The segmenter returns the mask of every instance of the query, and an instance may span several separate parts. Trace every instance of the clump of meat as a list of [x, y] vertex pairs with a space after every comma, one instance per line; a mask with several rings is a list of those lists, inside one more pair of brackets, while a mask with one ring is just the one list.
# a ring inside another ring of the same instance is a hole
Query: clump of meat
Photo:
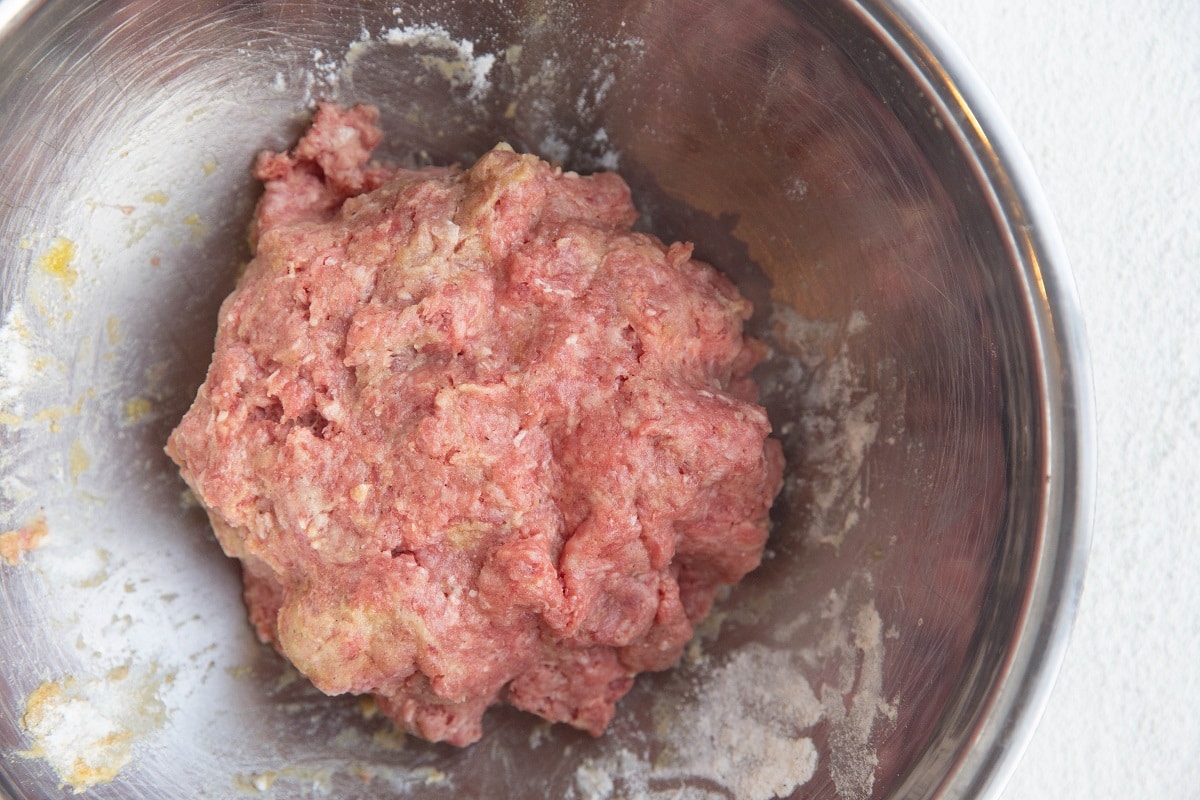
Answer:
[[771, 503], [781, 484], [782, 456], [748, 374], [763, 348], [741, 332], [752, 307], [723, 276], [691, 257], [691, 248], [629, 230], [636, 216], [626, 184], [612, 173], [583, 177], [499, 145], [470, 168], [405, 170], [368, 162], [381, 138], [374, 109], [325, 106], [292, 154], [262, 154], [255, 172], [267, 184], [252, 231], [256, 255], [221, 311], [215, 353], [205, 383], [166, 448], [205, 507], [225, 552], [243, 562], [246, 603], [256, 630], [326, 693], [373, 693], [383, 711], [408, 732], [461, 745], [479, 739], [484, 709], [499, 701], [600, 734], [637, 673], [672, 666], [720, 585], [736, 582], [761, 562]]

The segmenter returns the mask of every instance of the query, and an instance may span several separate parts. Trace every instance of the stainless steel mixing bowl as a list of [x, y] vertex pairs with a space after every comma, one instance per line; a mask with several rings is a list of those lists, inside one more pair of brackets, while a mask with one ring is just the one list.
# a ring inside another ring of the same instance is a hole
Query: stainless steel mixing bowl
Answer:
[[[18, 799], [71, 795], [51, 761], [80, 786], [60, 736], [111, 723], [115, 780], [92, 787], [94, 797], [380, 796], [443, 797], [995, 797], [1033, 730], [1062, 657], [1083, 578], [1093, 486], [1091, 405], [1082, 329], [1060, 241], [1028, 165], [973, 74], [922, 11], [900, 0], [713, 0], [308, 2], [304, 0], [0, 0], [0, 531], [44, 516], [50, 536], [0, 574], [0, 791]], [[352, 698], [323, 699], [254, 639], [242, 615], [236, 567], [224, 558], [161, 449], [205, 373], [219, 306], [247, 255], [245, 232], [257, 190], [248, 168], [259, 149], [287, 147], [319, 98], [380, 105], [388, 158], [415, 163], [468, 161], [500, 139], [582, 170], [616, 167], [631, 183], [648, 229], [692, 241], [757, 303], [753, 326], [776, 350], [761, 375], [765, 401], [791, 460], [767, 562], [727, 599], [677, 671], [641, 678], [600, 741], [502, 709], [490, 713], [484, 741], [465, 751], [400, 739]], [[26, 711], [39, 685], [60, 699], [53, 731]]]

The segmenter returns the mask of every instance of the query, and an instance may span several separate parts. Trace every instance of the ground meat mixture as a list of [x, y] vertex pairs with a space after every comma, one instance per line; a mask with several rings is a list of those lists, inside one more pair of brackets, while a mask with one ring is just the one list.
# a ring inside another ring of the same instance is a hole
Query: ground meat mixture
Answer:
[[205, 507], [224, 551], [243, 562], [246, 602], [256, 631], [326, 693], [373, 693], [383, 711], [408, 732], [461, 745], [479, 739], [485, 708], [499, 701], [600, 735], [637, 672], [672, 666], [720, 585], [734, 583], [759, 564], [767, 535], [768, 510], [781, 484], [782, 456], [748, 374], [764, 348], [741, 333], [752, 307], [723, 276], [691, 257], [691, 247], [629, 230], [636, 216], [626, 184], [614, 174], [579, 176], [499, 145], [469, 168], [397, 169], [368, 160], [381, 138], [374, 109], [325, 106], [293, 153], [261, 155], [255, 173], [267, 184], [251, 231], [256, 255], [221, 310], [215, 353], [205, 384], [166, 448]]

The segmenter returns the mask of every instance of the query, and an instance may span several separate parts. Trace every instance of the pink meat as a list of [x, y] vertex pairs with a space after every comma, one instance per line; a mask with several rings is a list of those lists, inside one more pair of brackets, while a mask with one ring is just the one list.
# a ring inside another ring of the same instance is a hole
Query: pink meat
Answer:
[[247, 605], [256, 630], [326, 693], [374, 693], [384, 711], [408, 732], [461, 745], [479, 739], [485, 708], [501, 701], [600, 735], [637, 672], [672, 666], [720, 584], [734, 583], [759, 564], [767, 535], [769, 507], [781, 484], [782, 456], [748, 376], [763, 348], [741, 332], [752, 307], [724, 277], [691, 257], [691, 247], [629, 231], [636, 216], [626, 184], [614, 174], [582, 177], [499, 145], [469, 169], [404, 170], [368, 162], [381, 138], [374, 109], [325, 106], [293, 153], [261, 155], [256, 173], [267, 185], [254, 222], [255, 257], [221, 311], [213, 363], [194, 403], [166, 448], [205, 507], [225, 552], [243, 562]]

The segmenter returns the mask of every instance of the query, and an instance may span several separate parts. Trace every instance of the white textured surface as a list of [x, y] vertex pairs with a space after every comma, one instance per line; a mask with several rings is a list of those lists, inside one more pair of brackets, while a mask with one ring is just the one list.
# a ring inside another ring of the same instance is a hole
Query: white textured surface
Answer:
[[1091, 559], [1083, 602], [1063, 671], [1039, 729], [1003, 800], [1111, 799], [1192, 800], [1200, 797], [1200, 532], [1195, 507], [1200, 481], [1200, 3], [1195, 0], [925, 0], [926, 6], [967, 56], [991, 90], [1028, 153], [1056, 213], [1072, 264], [1089, 333], [1098, 412], [1099, 488]]

